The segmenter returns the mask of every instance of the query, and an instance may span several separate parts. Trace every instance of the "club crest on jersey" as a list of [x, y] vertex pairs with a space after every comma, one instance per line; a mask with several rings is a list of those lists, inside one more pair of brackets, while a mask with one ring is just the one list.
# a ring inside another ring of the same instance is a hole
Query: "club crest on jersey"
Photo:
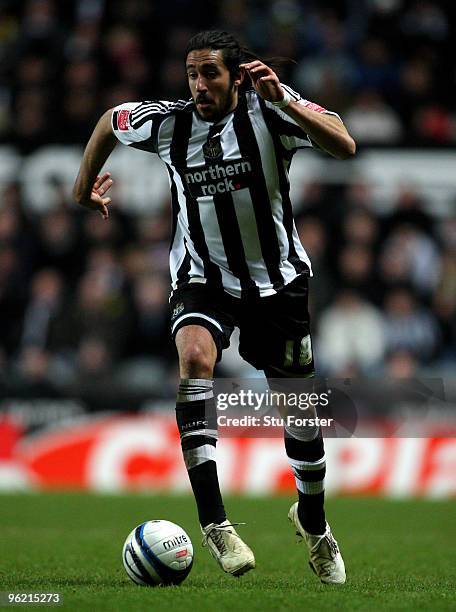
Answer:
[[204, 156], [206, 160], [211, 161], [218, 160], [216, 159], [221, 159], [223, 155], [222, 150], [221, 143], [219, 138], [211, 138], [202, 146]]
[[174, 307], [171, 318], [174, 319], [184, 310], [184, 303], [182, 302], [180, 302]]

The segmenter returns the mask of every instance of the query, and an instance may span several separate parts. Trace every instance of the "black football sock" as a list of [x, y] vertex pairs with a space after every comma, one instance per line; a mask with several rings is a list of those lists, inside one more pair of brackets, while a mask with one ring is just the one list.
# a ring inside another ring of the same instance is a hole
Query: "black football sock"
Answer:
[[298, 439], [297, 436], [304, 437], [303, 432], [296, 429], [285, 428], [285, 446], [289, 462], [294, 472], [298, 496], [298, 517], [304, 529], [310, 534], [319, 535], [324, 533], [326, 529], [326, 521], [324, 507], [324, 481], [326, 470], [324, 447], [321, 429], [316, 432], [317, 436], [310, 440]]
[[211, 523], [220, 523], [226, 520], [226, 516], [218, 481], [216, 460], [217, 422], [216, 411], [213, 393], [213, 381], [205, 379], [181, 379], [178, 394], [176, 408], [176, 417], [181, 439], [181, 444], [184, 458], [197, 506], [200, 524], [204, 527]]

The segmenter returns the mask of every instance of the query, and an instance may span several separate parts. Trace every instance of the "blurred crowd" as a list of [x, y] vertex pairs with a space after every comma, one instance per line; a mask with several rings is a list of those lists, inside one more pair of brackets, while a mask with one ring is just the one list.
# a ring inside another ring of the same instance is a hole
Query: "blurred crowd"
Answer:
[[[39, 215], [23, 208], [19, 185], [9, 184], [0, 197], [0, 369], [3, 388], [39, 395], [122, 389], [167, 396], [174, 393], [177, 376], [175, 350], [169, 338], [168, 307], [168, 251], [171, 215], [169, 202], [163, 202], [163, 212], [156, 217], [130, 215], [113, 208], [109, 222], [63, 199], [55, 209]], [[313, 263], [315, 275], [311, 282], [311, 312], [318, 374], [341, 377], [360, 376], [412, 377], [423, 374], [443, 376], [456, 366], [456, 215], [438, 220], [429, 215], [412, 187], [403, 186], [392, 212], [382, 217], [372, 214], [370, 186], [360, 183], [346, 187], [308, 183], [296, 207], [297, 229]], [[233, 350], [225, 356], [217, 374], [232, 377], [250, 372]]]
[[121, 102], [141, 99], [189, 97], [183, 68], [184, 52], [189, 37], [200, 29], [219, 27], [237, 34], [243, 42], [266, 58], [281, 56], [296, 60], [284, 67], [283, 78], [305, 96], [341, 113], [359, 144], [371, 145], [450, 146], [456, 141], [454, 50], [451, 43], [455, 36], [456, 6], [445, 0], [261, 0], [170, 0], [163, 2], [136, 0], [0, 0], [0, 141], [17, 144], [25, 153], [49, 142], [85, 142], [100, 113]]

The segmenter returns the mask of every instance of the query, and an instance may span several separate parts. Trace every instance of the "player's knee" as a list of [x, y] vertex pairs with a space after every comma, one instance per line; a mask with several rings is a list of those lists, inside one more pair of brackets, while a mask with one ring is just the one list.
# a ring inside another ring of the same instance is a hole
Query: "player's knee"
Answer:
[[179, 330], [176, 337], [176, 344], [179, 355], [180, 374], [181, 378], [212, 378], [217, 354], [217, 350], [213, 339], [208, 330], [199, 326], [186, 326]]
[[209, 378], [213, 376], [214, 361], [214, 357], [211, 350], [202, 343], [196, 342], [182, 351], [180, 357], [180, 363], [181, 377], [186, 378]]

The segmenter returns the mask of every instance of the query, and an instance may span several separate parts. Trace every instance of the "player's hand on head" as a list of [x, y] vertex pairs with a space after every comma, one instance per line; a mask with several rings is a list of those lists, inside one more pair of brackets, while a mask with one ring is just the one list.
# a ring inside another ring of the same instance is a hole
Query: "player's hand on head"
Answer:
[[283, 100], [285, 93], [281, 86], [277, 74], [268, 66], [259, 60], [251, 61], [240, 65], [240, 68], [245, 70], [245, 71], [249, 76], [254, 87], [257, 92], [263, 99], [273, 102]]
[[97, 177], [93, 185], [90, 200], [83, 204], [93, 210], [100, 212], [103, 219], [107, 219], [109, 215], [108, 207], [111, 202], [111, 198], [105, 196], [106, 192], [109, 190], [113, 183], [109, 172], [106, 172], [102, 175]]

